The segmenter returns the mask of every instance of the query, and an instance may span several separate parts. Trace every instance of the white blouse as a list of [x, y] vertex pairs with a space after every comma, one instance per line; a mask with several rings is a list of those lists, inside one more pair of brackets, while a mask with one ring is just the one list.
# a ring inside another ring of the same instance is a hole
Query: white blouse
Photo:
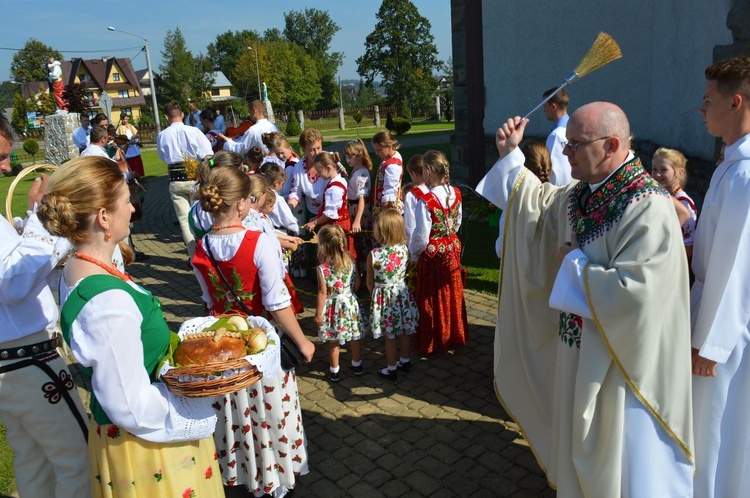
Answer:
[[[71, 326], [70, 346], [74, 356], [81, 366], [93, 368], [92, 390], [97, 400], [111, 421], [134, 435], [151, 442], [170, 442], [194, 440], [210, 437], [215, 428], [217, 417], [211, 405], [213, 398], [184, 398], [171, 393], [162, 382], [152, 383], [146, 370], [142, 366], [144, 362], [143, 345], [141, 341], [141, 326], [143, 318], [135, 302], [127, 292], [117, 289], [100, 293], [87, 302]], [[80, 282], [69, 288], [61, 278], [61, 303], [65, 302], [70, 293]], [[139, 292], [145, 292], [130, 280], [130, 285]]]
[[351, 173], [348, 184], [348, 189], [347, 198], [351, 201], [357, 200], [361, 197], [365, 197], [368, 201], [372, 187], [370, 173], [364, 166]]
[[296, 163], [292, 175], [292, 180], [288, 196], [289, 200], [294, 199], [301, 201], [303, 196], [305, 197], [306, 207], [308, 211], [316, 215], [321, 205], [323, 196], [323, 192], [326, 185], [326, 180], [319, 176], [314, 183], [311, 183], [306, 170], [305, 172], [306, 157]]
[[[325, 206], [323, 214], [333, 221], [339, 219], [338, 211], [343, 206], [344, 200], [344, 190], [338, 186], [334, 186], [324, 191], [325, 201]], [[335, 182], [339, 185], [347, 185], [340, 173], [338, 175], [325, 184], [327, 186], [331, 183]]]
[[[416, 196], [410, 191], [405, 195], [404, 208], [404, 223], [407, 240], [407, 246], [410, 247], [414, 231], [416, 227], [416, 211], [418, 200]], [[429, 190], [426, 184], [422, 184], [415, 186], [422, 194], [426, 194]]]

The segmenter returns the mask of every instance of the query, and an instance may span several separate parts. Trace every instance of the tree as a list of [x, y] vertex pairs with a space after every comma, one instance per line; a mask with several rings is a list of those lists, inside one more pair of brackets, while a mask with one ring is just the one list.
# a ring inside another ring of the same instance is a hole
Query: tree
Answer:
[[319, 104], [319, 108], [328, 109], [337, 107], [339, 91], [335, 76], [343, 61], [343, 54], [338, 52], [329, 53], [331, 41], [340, 28], [330, 17], [328, 12], [312, 8], [306, 8], [304, 12], [296, 11], [291, 11], [284, 14], [285, 26], [283, 33], [286, 39], [302, 48], [316, 63], [317, 69], [315, 73], [322, 92]]
[[291, 110], [289, 113], [289, 119], [285, 131], [285, 135], [289, 137], [296, 137], [300, 135], [302, 130], [295, 110]]
[[13, 113], [11, 123], [16, 132], [25, 134], [28, 127], [28, 120], [27, 115], [28, 109], [26, 100], [20, 92], [19, 92], [14, 95], [13, 102]]
[[433, 74], [440, 66], [429, 20], [421, 16], [415, 5], [410, 0], [384, 0], [376, 16], [378, 20], [373, 31], [366, 38], [364, 55], [357, 59], [358, 73], [369, 82], [373, 82], [378, 75], [382, 77], [385, 89], [390, 101], [398, 105], [402, 110], [406, 107], [427, 107], [437, 85]]
[[15, 82], [20, 83], [39, 81], [47, 81], [48, 73], [47, 64], [50, 56], [58, 60], [62, 60], [62, 54], [53, 48], [33, 38], [27, 41], [22, 49], [16, 52], [13, 56], [10, 68], [12, 78]]
[[234, 72], [240, 58], [244, 54], [248, 51], [248, 46], [253, 46], [258, 42], [260, 38], [257, 32], [248, 30], [240, 31], [228, 31], [216, 37], [216, 41], [209, 44], [207, 48], [208, 55], [215, 69], [221, 71], [230, 81], [234, 86], [239, 88], [237, 78]]
[[8, 108], [13, 106], [13, 102], [14, 94], [17, 92], [16, 85], [9, 81], [3, 81], [0, 85], [0, 109]]
[[35, 157], [38, 152], [40, 148], [37, 140], [33, 138], [29, 138], [24, 141], [22, 146], [24, 151], [28, 154], [32, 156], [35, 165]]
[[453, 64], [452, 57], [450, 56], [443, 66], [443, 70], [445, 74], [447, 85], [441, 92], [441, 108], [447, 121], [451, 121], [453, 118], [453, 104], [454, 92], [453, 69]]
[[63, 97], [68, 104], [68, 111], [86, 115], [90, 110], [90, 102], [87, 96], [87, 90], [84, 84], [74, 83], [65, 86]]
[[179, 103], [182, 109], [188, 109], [188, 100], [196, 100], [200, 103], [205, 98], [204, 93], [209, 91], [214, 82], [213, 73], [213, 64], [208, 57], [201, 55], [194, 57], [186, 47], [185, 39], [178, 26], [174, 31], [168, 30], [164, 42], [164, 50], [162, 50], [162, 63], [159, 67], [160, 72], [159, 77], [154, 79], [159, 86], [157, 94], [162, 102], [175, 101]]

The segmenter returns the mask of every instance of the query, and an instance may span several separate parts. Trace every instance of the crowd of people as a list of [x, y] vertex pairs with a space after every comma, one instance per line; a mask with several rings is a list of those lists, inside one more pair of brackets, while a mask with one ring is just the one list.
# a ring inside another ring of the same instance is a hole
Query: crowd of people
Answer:
[[[568, 117], [568, 92], [546, 91], [545, 116], [554, 124], [546, 143], [523, 141], [527, 120], [507, 118], [495, 135], [499, 158], [476, 190], [503, 211], [496, 251], [501, 260], [494, 382], [505, 409], [517, 420], [559, 496], [740, 496], [750, 467], [746, 346], [750, 343], [746, 260], [750, 167], [750, 58], [735, 58], [709, 66], [701, 113], [710, 134], [725, 142], [724, 156], [711, 181], [700, 218], [694, 202], [684, 191], [687, 160], [678, 150], [659, 148], [649, 175], [632, 149], [630, 124], [623, 110], [609, 102], [586, 103]], [[8, 326], [0, 334], [0, 388], [0, 415], [15, 453], [16, 485], [23, 496], [221, 496], [224, 487], [244, 487], [251, 495], [285, 496], [309, 468], [295, 367], [275, 368], [250, 387], [218, 397], [188, 398], [172, 393], [157, 377], [171, 337], [158, 300], [124, 271], [135, 258], [128, 241], [133, 212], [127, 174], [142, 169], [136, 131], [125, 116], [114, 134], [126, 136], [135, 153], [107, 153], [105, 139], [112, 136], [98, 116], [89, 134], [75, 133], [82, 155], [35, 182], [29, 195], [29, 215], [21, 235], [6, 220], [0, 220], [0, 313]], [[240, 137], [227, 137], [214, 112], [192, 105], [187, 118], [175, 102], [164, 106], [169, 125], [157, 138], [157, 152], [168, 166], [169, 190], [207, 316], [236, 313], [268, 319], [309, 363], [316, 347], [303, 333], [296, 315], [303, 309], [292, 279], [315, 275], [318, 287], [314, 318], [320, 343], [327, 344], [330, 382], [341, 380], [341, 346], [348, 346], [352, 375], [365, 372], [362, 338], [383, 338], [386, 363], [376, 374], [392, 382], [412, 371], [412, 350], [427, 354], [465, 346], [468, 327], [461, 256], [462, 195], [450, 182], [450, 164], [442, 152], [430, 150], [403, 161], [398, 140], [386, 131], [378, 131], [369, 142], [381, 162], [375, 174], [367, 145], [359, 138], [346, 143], [343, 156], [323, 150], [323, 133], [308, 127], [299, 138], [301, 158], [266, 116], [263, 102], [251, 103], [251, 125]], [[92, 385], [89, 423], [67, 368], [55, 350], [63, 337]], [[0, 116], [0, 170], [6, 171], [14, 132]], [[58, 281], [51, 281], [56, 266], [68, 257]], [[49, 288], [59, 289], [59, 309]]]

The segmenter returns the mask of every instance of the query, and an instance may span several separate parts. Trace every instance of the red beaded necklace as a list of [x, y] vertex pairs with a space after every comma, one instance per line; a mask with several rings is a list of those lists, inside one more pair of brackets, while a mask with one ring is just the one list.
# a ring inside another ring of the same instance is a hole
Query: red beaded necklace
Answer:
[[101, 261], [91, 256], [77, 252], [73, 255], [77, 258], [88, 262], [100, 267], [112, 275], [118, 277], [124, 281], [128, 281], [132, 280], [130, 276], [126, 273], [119, 271], [116, 267], [114, 263], [108, 265]]
[[244, 229], [245, 227], [241, 224], [231, 224], [229, 225], [212, 227], [212, 231], [218, 231], [224, 229], [239, 228]]

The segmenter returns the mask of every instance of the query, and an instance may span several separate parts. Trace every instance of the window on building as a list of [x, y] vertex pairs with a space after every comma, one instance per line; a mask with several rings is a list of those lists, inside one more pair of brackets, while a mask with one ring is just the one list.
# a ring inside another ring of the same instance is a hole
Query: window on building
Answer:
[[133, 115], [131, 107], [124, 107], [120, 109], [120, 115], [122, 116], [127, 115], [131, 117], [131, 119]]
[[118, 97], [121, 98], [128, 98], [129, 96], [127, 88], [126, 90], [119, 90], [118, 93]]
[[113, 81], [120, 81], [120, 74], [118, 73], [113, 73], [112, 76]]
[[214, 88], [211, 91], [212, 96], [219, 96], [220, 94], [220, 89]]

